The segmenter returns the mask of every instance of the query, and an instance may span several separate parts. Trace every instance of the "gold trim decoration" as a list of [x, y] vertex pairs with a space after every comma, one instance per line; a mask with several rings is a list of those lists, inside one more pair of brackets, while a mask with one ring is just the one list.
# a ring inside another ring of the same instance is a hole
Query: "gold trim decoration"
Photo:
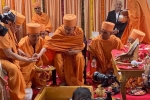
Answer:
[[4, 8], [5, 4], [5, 0], [2, 0], [2, 10]]
[[105, 0], [101, 0], [101, 21], [102, 23], [105, 19]]
[[90, 6], [89, 4], [90, 8], [90, 39], [92, 36], [92, 32], [94, 28], [93, 21], [93, 0], [90, 0]]

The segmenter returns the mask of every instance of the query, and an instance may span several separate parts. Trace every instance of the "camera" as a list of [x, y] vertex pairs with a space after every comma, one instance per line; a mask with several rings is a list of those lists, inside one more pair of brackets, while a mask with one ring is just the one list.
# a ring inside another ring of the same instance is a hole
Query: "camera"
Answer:
[[[10, 11], [7, 13], [1, 14], [0, 17], [0, 21], [4, 23], [4, 24], [8, 24], [8, 21], [11, 21], [13, 23], [15, 20], [15, 15]], [[8, 31], [8, 29], [0, 24], [0, 36], [5, 36]]]
[[93, 76], [93, 80], [97, 82], [103, 84], [100, 86], [105, 87], [112, 85], [112, 83], [116, 83], [115, 82], [120, 86], [120, 84], [115, 75], [114, 76], [112, 72], [110, 72], [110, 73], [106, 75], [98, 72], [97, 70], [96, 72], [94, 72]]
[[8, 31], [8, 29], [0, 24], [0, 36], [5, 36]]
[[13, 24], [15, 20], [15, 15], [10, 11], [7, 13], [1, 14], [0, 17], [0, 21], [6, 24], [8, 24], [8, 21], [11, 21]]

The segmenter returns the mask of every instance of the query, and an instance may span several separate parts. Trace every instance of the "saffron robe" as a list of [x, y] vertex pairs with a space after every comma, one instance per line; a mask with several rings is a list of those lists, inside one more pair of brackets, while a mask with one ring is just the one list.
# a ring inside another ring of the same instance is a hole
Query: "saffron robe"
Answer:
[[3, 69], [7, 72], [8, 76], [8, 85], [10, 89], [10, 96], [11, 100], [23, 100], [25, 95], [25, 87], [26, 87], [24, 79], [21, 72], [19, 68], [20, 68], [18, 61], [13, 59], [8, 58], [3, 51], [3, 49], [7, 49], [11, 48], [14, 53], [18, 53], [17, 46], [17, 42], [15, 34], [12, 33], [8, 26], [7, 27], [9, 30], [6, 34], [5, 36], [0, 36], [0, 59], [2, 67], [2, 69]]
[[83, 50], [85, 45], [84, 45], [83, 41], [84, 37], [82, 29], [76, 26], [74, 33], [72, 35], [68, 35], [65, 33], [64, 26], [62, 25], [56, 30], [54, 34], [51, 38], [47, 38], [47, 39], [44, 45], [45, 48], [50, 49], [56, 51], [56, 54], [54, 60], [54, 67], [56, 67], [56, 70], [58, 74], [59, 79], [60, 77], [61, 82], [65, 82], [70, 86], [80, 86], [84, 85], [83, 73], [85, 62], [84, 58], [82, 54], [82, 52], [80, 52], [74, 55], [69, 55], [65, 52], [68, 52], [70, 49], [75, 50]]
[[[97, 62], [98, 62], [96, 70], [100, 72], [105, 73], [109, 70], [108, 69], [112, 68], [112, 63], [111, 59], [112, 59], [111, 51], [114, 49], [119, 49], [123, 48], [123, 43], [122, 45], [121, 40], [114, 35], [111, 35], [109, 39], [107, 40], [103, 40], [101, 35], [99, 35], [99, 36], [93, 39], [89, 45], [89, 49], [88, 47], [90, 53], [95, 57], [97, 58]], [[95, 72], [90, 73], [92, 74]]]
[[130, 10], [128, 10], [129, 16], [129, 20], [127, 25], [125, 29], [121, 38], [122, 43], [125, 45], [127, 43], [128, 37], [129, 37], [131, 32], [133, 29], [137, 29], [145, 33], [146, 35], [143, 40], [144, 43], [146, 43], [150, 44], [150, 33], [149, 35], [150, 31], [149, 25], [150, 19], [150, 13], [148, 5], [147, 0], [128, 0], [127, 8]]
[[45, 30], [49, 32], [49, 33], [52, 32], [52, 26], [49, 16], [45, 13], [41, 12], [43, 13], [40, 15], [39, 15], [35, 13], [32, 18], [32, 22], [42, 24], [46, 25], [45, 26]]
[[[44, 85], [45, 83], [45, 81], [40, 78], [39, 78], [41, 73], [37, 73], [35, 72], [35, 68], [34, 64], [35, 65], [39, 67], [45, 65], [45, 66], [50, 64], [50, 62], [46, 55], [44, 53], [41, 58], [40, 57], [36, 63], [34, 62], [31, 63], [25, 62], [20, 61], [21, 70], [25, 80], [27, 87], [28, 88], [30, 88], [32, 83], [31, 81], [35, 80], [34, 81], [34, 85], [38, 86], [40, 85]], [[35, 46], [35, 48], [32, 48], [34, 47], [30, 44], [28, 36], [27, 36], [23, 38], [22, 38], [19, 43], [19, 49], [23, 51], [25, 53], [30, 57], [32, 57], [34, 53], [39, 53], [43, 46], [44, 40], [40, 37]]]

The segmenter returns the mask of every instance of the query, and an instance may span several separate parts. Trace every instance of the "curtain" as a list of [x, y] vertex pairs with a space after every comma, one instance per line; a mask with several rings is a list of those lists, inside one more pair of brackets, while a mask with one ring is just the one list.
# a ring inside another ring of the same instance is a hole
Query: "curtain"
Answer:
[[[84, 7], [82, 7], [82, 0], [0, 0], [0, 13], [2, 13], [2, 10], [5, 5], [10, 6], [10, 8], [15, 10], [21, 13], [26, 16], [26, 21], [23, 25], [20, 30], [17, 34], [18, 39], [26, 35], [26, 23], [32, 22], [31, 21], [31, 19], [34, 12], [34, 9], [32, 8], [32, 4], [37, 1], [41, 3], [42, 9], [43, 11], [49, 15], [52, 23], [53, 29], [52, 31], [54, 32], [62, 23], [62, 19], [64, 15], [64, 14], [68, 14], [71, 13], [77, 15], [77, 24], [80, 28], [81, 26], [81, 20], [82, 18], [82, 23], [84, 26], [84, 32], [86, 36], [87, 40], [88, 39], [90, 38], [93, 31], [95, 31], [99, 32], [101, 27], [101, 23], [105, 20], [107, 16], [109, 11], [114, 9], [114, 2], [115, 4], [116, 0], [83, 0], [84, 2]], [[124, 10], [127, 6], [127, 0], [121, 0], [123, 4], [122, 10], [123, 8]], [[149, 4], [150, 7], [150, 0], [147, 0]], [[82, 10], [84, 10], [84, 14], [82, 12]], [[83, 18], [81, 17], [84, 17], [84, 21], [83, 22]], [[83, 8], [85, 9], [82, 9]]]
[[64, 0], [64, 14], [75, 14], [77, 17], [77, 26], [81, 27], [81, 0]]
[[150, 0], [147, 0], [149, 7], [150, 10]]
[[61, 4], [61, 0], [45, 0], [46, 4], [45, 2], [45, 13], [47, 13], [50, 17], [50, 19], [52, 23], [53, 28], [52, 32], [54, 32], [62, 23], [62, 13]]

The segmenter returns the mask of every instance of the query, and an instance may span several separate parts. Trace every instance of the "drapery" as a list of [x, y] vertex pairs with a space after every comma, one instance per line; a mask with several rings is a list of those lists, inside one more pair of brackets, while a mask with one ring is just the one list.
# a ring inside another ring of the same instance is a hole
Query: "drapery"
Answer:
[[150, 0], [147, 0], [149, 5], [149, 10], [150, 8]]
[[[41, 3], [42, 8], [42, 12], [43, 11], [49, 15], [52, 23], [53, 29], [53, 33], [62, 23], [62, 19], [64, 15], [65, 14], [72, 13], [77, 15], [77, 24], [78, 26], [83, 28], [87, 39], [88, 39], [91, 37], [91, 33], [92, 31], [96, 31], [99, 32], [101, 27], [101, 23], [105, 20], [109, 11], [114, 9], [114, 2], [115, 4], [116, 0], [0, 0], [0, 13], [2, 13], [2, 10], [5, 5], [10, 6], [10, 8], [15, 10], [21, 13], [26, 16], [26, 21], [22, 26], [19, 32], [18, 33], [18, 39], [26, 35], [26, 23], [31, 22], [31, 19], [34, 12], [34, 9], [32, 8], [32, 4], [37, 1]], [[125, 9], [127, 5], [126, 5], [128, 0], [121, 0], [123, 4], [122, 10], [123, 9]], [[147, 0], [149, 3], [150, 6], [150, 0]], [[92, 5], [91, 3], [92, 1]], [[82, 4], [83, 3], [85, 4]], [[82, 7], [83, 6], [85, 7]], [[85, 26], [82, 26], [83, 25]]]

